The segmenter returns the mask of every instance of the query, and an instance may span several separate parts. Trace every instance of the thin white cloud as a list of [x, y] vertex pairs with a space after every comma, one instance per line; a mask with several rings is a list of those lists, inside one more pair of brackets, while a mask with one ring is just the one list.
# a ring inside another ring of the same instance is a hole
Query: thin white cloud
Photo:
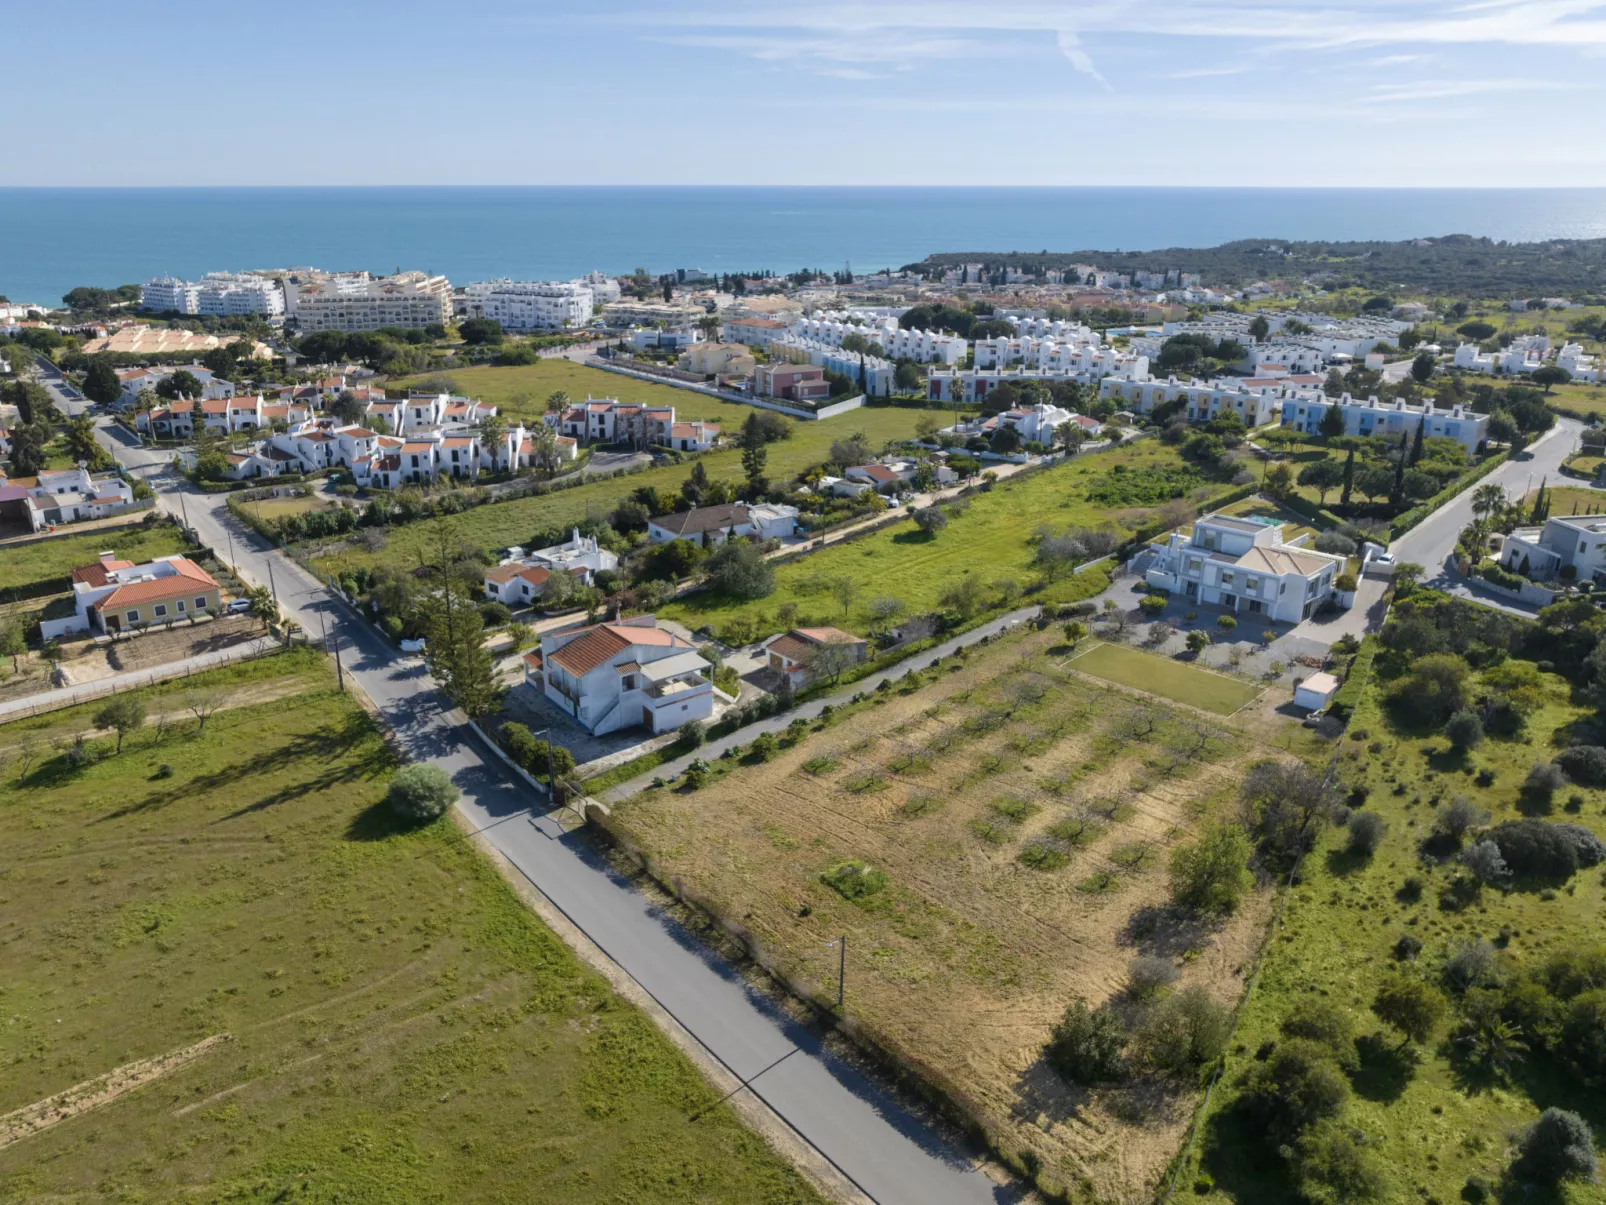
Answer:
[[1239, 65], [1224, 66], [1189, 69], [1167, 73], [1165, 78], [1177, 80], [1229, 76], [1244, 73], [1249, 68]]
[[1109, 90], [1109, 83], [1094, 65], [1090, 57], [1082, 47], [1077, 32], [1061, 28], [1057, 34], [1057, 43], [1061, 52], [1078, 72], [1093, 79]]
[[1374, 67], [1384, 67], [1404, 65], [1414, 62], [1423, 61], [1427, 56], [1416, 54], [1398, 54], [1378, 57], [1367, 60], [1367, 65]]
[[1558, 81], [1508, 78], [1503, 79], [1415, 80], [1395, 84], [1389, 83], [1374, 85], [1372, 94], [1378, 101], [1389, 102], [1475, 96], [1489, 94], [1534, 91], [1579, 91], [1582, 85]]

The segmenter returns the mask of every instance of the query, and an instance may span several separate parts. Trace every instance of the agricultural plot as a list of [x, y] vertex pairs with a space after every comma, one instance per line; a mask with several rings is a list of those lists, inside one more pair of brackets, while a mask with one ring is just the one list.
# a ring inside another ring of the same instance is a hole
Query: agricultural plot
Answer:
[[[0, 939], [6, 951], [0, 1116], [27, 1109], [44, 1127], [25, 1135], [12, 1115], [0, 1127], [0, 1180], [6, 1200], [479, 1201], [814, 1203], [821, 1199], [723, 1104], [691, 1064], [538, 921], [450, 822], [399, 831], [381, 804], [394, 761], [368, 716], [336, 689], [327, 661], [305, 650], [141, 693], [152, 721], [117, 738], [91, 731], [98, 704], [0, 727]], [[220, 709], [200, 719], [185, 704], [204, 689]], [[79, 1084], [89, 1086], [65, 1107], [55, 1098]]]
[[1231, 715], [1254, 698], [1260, 689], [1245, 682], [1160, 655], [1145, 652], [1122, 645], [1105, 643], [1095, 646], [1068, 664], [1077, 671], [1220, 715]]
[[814, 998], [835, 1002], [839, 951], [826, 944], [846, 934], [846, 1012], [858, 1026], [944, 1088], [989, 1132], [995, 1147], [1037, 1171], [1040, 1183], [1081, 1200], [1145, 1200], [1178, 1147], [1196, 1100], [1195, 1083], [1150, 1078], [1093, 1090], [1069, 1086], [1041, 1057], [1050, 1029], [1073, 1000], [1120, 1002], [1134, 957], [1155, 955], [1180, 969], [1180, 986], [1198, 986], [1223, 1005], [1237, 1000], [1269, 910], [1269, 893], [1252, 893], [1223, 924], [1205, 924], [1171, 909], [1166, 868], [1172, 850], [1232, 805], [1243, 766], [1255, 758], [1306, 752], [1307, 734], [1291, 724], [1244, 733], [1203, 712], [1165, 706], [1067, 672], [1053, 631], [1015, 635], [913, 679], [762, 761], [759, 754], [699, 790], [651, 789], [618, 806], [614, 820], [654, 861], [655, 869], [747, 929], [768, 964]]

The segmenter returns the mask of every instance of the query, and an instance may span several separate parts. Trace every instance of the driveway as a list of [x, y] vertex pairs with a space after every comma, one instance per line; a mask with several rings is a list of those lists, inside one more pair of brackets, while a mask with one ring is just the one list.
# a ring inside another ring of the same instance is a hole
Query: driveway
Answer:
[[270, 563], [282, 608], [316, 639], [326, 631], [335, 639], [344, 670], [374, 704], [399, 745], [413, 758], [439, 765], [462, 791], [458, 806], [472, 827], [664, 1009], [759, 1101], [871, 1198], [884, 1205], [973, 1205], [1018, 1199], [1013, 1188], [1000, 1188], [983, 1174], [970, 1154], [952, 1149], [870, 1080], [829, 1052], [818, 1033], [792, 1019], [619, 877], [584, 832], [569, 833], [526, 788], [510, 782], [502, 764], [472, 736], [461, 714], [451, 710], [419, 660], [404, 658], [313, 578], [232, 517], [220, 495], [200, 495], [171, 473], [156, 480], [161, 507], [176, 515], [182, 509], [204, 544], [226, 546], [231, 533], [242, 578], [266, 585]]

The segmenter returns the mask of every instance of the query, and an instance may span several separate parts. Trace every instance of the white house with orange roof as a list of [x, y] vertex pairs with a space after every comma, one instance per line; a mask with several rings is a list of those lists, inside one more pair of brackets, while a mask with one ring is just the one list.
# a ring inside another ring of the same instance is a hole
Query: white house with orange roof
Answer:
[[655, 734], [673, 730], [692, 720], [705, 720], [713, 714], [714, 692], [709, 665], [689, 642], [657, 626], [654, 616], [643, 617], [542, 636], [539, 662], [527, 668], [527, 681], [539, 685], [546, 697], [591, 733], [598, 735], [641, 725]]
[[384, 423], [390, 434], [400, 433], [404, 408], [402, 401], [381, 398], [368, 402], [365, 411], [365, 420], [378, 419]]
[[[517, 471], [521, 469], [535, 467], [536, 444], [533, 433], [521, 424], [507, 431], [499, 448], [481, 447], [487, 466], [495, 470]], [[555, 435], [556, 455], [562, 461], [574, 461], [578, 456], [578, 441], [571, 436]]]
[[454, 424], [467, 425], [476, 424], [482, 419], [499, 413], [497, 407], [478, 401], [442, 393], [434, 395], [410, 395], [400, 406], [400, 426], [394, 429], [401, 435], [420, 428]]
[[676, 451], [705, 451], [713, 447], [719, 440], [721, 430], [720, 425], [698, 421], [691, 422], [675, 422], [671, 424], [667, 446]]
[[116, 405], [125, 406], [132, 404], [142, 390], [155, 391], [161, 383], [180, 371], [189, 372], [201, 385], [201, 398], [214, 399], [233, 397], [236, 391], [234, 384], [215, 375], [209, 370], [198, 364], [185, 365], [160, 366], [119, 370], [116, 375], [123, 390]]
[[181, 555], [162, 556], [142, 565], [118, 559], [113, 552], [103, 552], [98, 561], [71, 571], [74, 615], [41, 622], [41, 634], [46, 640], [78, 632], [109, 634], [200, 615], [221, 613], [221, 598], [218, 583], [194, 562]]
[[770, 638], [763, 643], [763, 654], [768, 668], [788, 678], [794, 688], [801, 688], [828, 670], [833, 676], [865, 660], [869, 645], [864, 639], [832, 627], [796, 628]]

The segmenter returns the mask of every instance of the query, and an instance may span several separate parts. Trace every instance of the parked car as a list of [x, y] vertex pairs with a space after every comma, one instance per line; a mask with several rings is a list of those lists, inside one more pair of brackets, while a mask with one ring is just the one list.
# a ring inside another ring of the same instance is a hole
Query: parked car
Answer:
[[249, 599], [240, 598], [232, 600], [228, 603], [226, 609], [228, 613], [235, 614], [248, 612], [253, 604]]
[[400, 642], [401, 652], [415, 654], [424, 652], [426, 646], [426, 642], [424, 638], [409, 639], [404, 638]]

